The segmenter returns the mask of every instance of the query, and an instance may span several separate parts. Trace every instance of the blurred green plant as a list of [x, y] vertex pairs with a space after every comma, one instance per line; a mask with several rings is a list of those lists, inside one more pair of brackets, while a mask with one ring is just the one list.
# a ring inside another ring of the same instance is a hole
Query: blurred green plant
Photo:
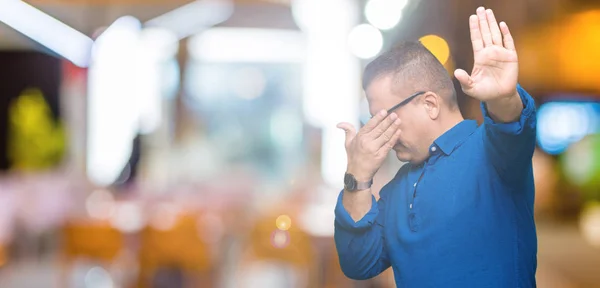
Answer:
[[23, 91], [20, 96], [11, 102], [9, 109], [9, 119], [8, 156], [11, 162], [11, 170], [32, 171], [47, 169], [59, 164], [62, 159], [65, 152], [66, 136], [62, 123], [53, 119], [52, 113], [41, 91], [37, 89], [30, 88]]
[[579, 141], [573, 144], [561, 155], [560, 159], [563, 172], [566, 180], [577, 187], [582, 193], [582, 197], [585, 202], [592, 201], [600, 201], [600, 134], [592, 134], [585, 137]]

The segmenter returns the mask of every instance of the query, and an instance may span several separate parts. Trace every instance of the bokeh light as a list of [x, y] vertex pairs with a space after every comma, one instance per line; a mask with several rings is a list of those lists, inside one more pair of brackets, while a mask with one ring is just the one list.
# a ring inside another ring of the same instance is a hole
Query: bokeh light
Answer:
[[107, 190], [100, 189], [93, 192], [87, 197], [86, 202], [86, 209], [89, 216], [95, 219], [102, 220], [106, 220], [110, 218], [114, 214], [115, 210], [115, 203], [113, 195]]
[[180, 210], [177, 206], [171, 203], [161, 203], [155, 208], [155, 212], [152, 217], [149, 224], [155, 229], [162, 231], [167, 231], [173, 228], [177, 221], [179, 216]]
[[435, 35], [427, 35], [420, 38], [419, 40], [441, 63], [445, 65], [448, 60], [450, 56], [450, 49], [448, 43], [442, 37]]
[[291, 218], [287, 215], [281, 215], [277, 217], [276, 222], [276, 227], [280, 230], [287, 231], [291, 226]]
[[369, 23], [375, 27], [382, 30], [388, 30], [395, 27], [400, 21], [402, 16], [402, 9], [407, 5], [407, 0], [369, 0], [365, 6], [365, 16]]
[[538, 109], [538, 115], [537, 132], [538, 143], [545, 152], [555, 155], [564, 152], [568, 146], [582, 139], [582, 138], [598, 129], [597, 125], [599, 118], [600, 105], [598, 103], [584, 102], [566, 102], [551, 102], [541, 105]]
[[[0, 117], [6, 151], [0, 158], [0, 282], [13, 287], [44, 287], [59, 280], [55, 285], [79, 287], [179, 287], [187, 283], [195, 287], [395, 287], [393, 268], [357, 283], [341, 269], [336, 235], [335, 211], [348, 162], [344, 145], [345, 133], [335, 125], [345, 121], [357, 128], [372, 117], [363, 84], [366, 65], [381, 53], [406, 41], [418, 41], [436, 57], [453, 80], [455, 68], [471, 69], [473, 54], [468, 22], [477, 7], [465, 2], [406, 0], [270, 0], [258, 1], [208, 0], [189, 3], [105, 3], [111, 17], [86, 17], [95, 5], [68, 3], [50, 11], [74, 30], [94, 33], [93, 55], [87, 68], [64, 57], [83, 52], [52, 49], [74, 46], [63, 36], [40, 42], [40, 23], [9, 9], [0, 9], [0, 21], [20, 19], [21, 27], [7, 23], [0, 28], [4, 75], [0, 87]], [[600, 282], [600, 236], [600, 80], [600, 36], [600, 6], [587, 1], [554, 1], [533, 9], [509, 9], [525, 1], [516, 1], [494, 8], [498, 21], [509, 22], [519, 54], [519, 82], [535, 99], [536, 130], [529, 147], [534, 157], [511, 161], [527, 162], [535, 194], [525, 199], [530, 231], [524, 234], [538, 236], [539, 245], [532, 248], [538, 262], [535, 278], [540, 287], [597, 287]], [[390, 152], [375, 176], [371, 191], [376, 200], [405, 163]], [[480, 100], [459, 96], [459, 111], [467, 118], [482, 121]], [[374, 108], [388, 104], [370, 102]]]
[[140, 205], [136, 203], [130, 202], [125, 202], [121, 203], [118, 203], [115, 212], [110, 219], [111, 225], [116, 228], [125, 233], [134, 233], [140, 231], [144, 226], [146, 224], [142, 214], [142, 209]]
[[[573, 15], [564, 23], [562, 23], [554, 33], [556, 38], [547, 37], [547, 39], [552, 39], [551, 45], [547, 45], [546, 47], [555, 49], [558, 62], [553, 64], [561, 68], [560, 78], [563, 78], [565, 82], [570, 82], [580, 89], [598, 88], [598, 81], [597, 76], [600, 71], [600, 56], [597, 52], [600, 47], [600, 39], [597, 34], [600, 28], [600, 10], [590, 10]], [[560, 41], [552, 41], [555, 39], [560, 39]], [[577, 43], [577, 45], [572, 45], [572, 43]]]
[[596, 200], [600, 199], [600, 192], [598, 188], [600, 184], [600, 135], [595, 134], [587, 136], [580, 141], [571, 145], [561, 157], [565, 178], [580, 189], [583, 197], [587, 200]]
[[115, 287], [114, 282], [109, 272], [104, 269], [105, 268], [99, 267], [94, 267], [88, 271], [85, 276], [85, 287], [102, 288], [111, 288]]
[[288, 231], [283, 231], [278, 229], [271, 233], [271, 243], [275, 248], [282, 249], [288, 246], [290, 242], [290, 235]]
[[383, 44], [383, 37], [381, 33], [378, 29], [371, 25], [367, 24], [361, 24], [354, 27], [351, 31], [348, 36], [348, 43], [350, 51], [357, 57], [363, 59], [367, 59], [371, 58], [375, 56], [381, 51]]
[[569, 181], [579, 186], [584, 185], [589, 181], [593, 175], [594, 159], [593, 154], [594, 150], [593, 143], [590, 138], [585, 138], [580, 141], [573, 144], [569, 147], [563, 155], [563, 164], [565, 169], [565, 175]]
[[580, 219], [580, 229], [585, 240], [591, 245], [595, 247], [600, 248], [600, 203], [596, 202], [590, 202], [583, 208]]

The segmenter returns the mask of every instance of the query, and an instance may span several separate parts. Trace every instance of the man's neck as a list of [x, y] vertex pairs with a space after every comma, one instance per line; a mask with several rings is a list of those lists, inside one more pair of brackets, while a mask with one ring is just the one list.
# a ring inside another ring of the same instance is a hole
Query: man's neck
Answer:
[[445, 119], [443, 119], [439, 122], [440, 124], [436, 130], [437, 130], [433, 138], [433, 142], [434, 141], [449, 130], [451, 129], [464, 120], [464, 118], [461, 113], [458, 110], [457, 112], [446, 115]]

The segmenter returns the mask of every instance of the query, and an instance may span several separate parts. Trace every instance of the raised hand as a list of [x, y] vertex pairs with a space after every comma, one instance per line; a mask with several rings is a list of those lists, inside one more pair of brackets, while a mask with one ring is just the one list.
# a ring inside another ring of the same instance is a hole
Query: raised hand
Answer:
[[357, 134], [353, 125], [344, 122], [337, 125], [337, 127], [344, 130], [346, 134], [345, 144], [348, 160], [348, 168], [347, 172], [351, 173], [359, 182], [366, 182], [372, 179], [383, 163], [390, 150], [395, 146], [399, 138], [401, 130], [398, 128], [401, 122], [395, 113], [388, 114], [383, 110], [376, 115], [360, 129]]
[[480, 7], [476, 11], [477, 15], [471, 15], [469, 19], [470, 32], [474, 55], [474, 66], [470, 76], [465, 70], [457, 69], [454, 73], [455, 77], [459, 80], [463, 91], [468, 95], [481, 101], [488, 101], [516, 95], [516, 89], [518, 74], [518, 59], [513, 40], [508, 27], [504, 22], [497, 23], [496, 19], [492, 10]]

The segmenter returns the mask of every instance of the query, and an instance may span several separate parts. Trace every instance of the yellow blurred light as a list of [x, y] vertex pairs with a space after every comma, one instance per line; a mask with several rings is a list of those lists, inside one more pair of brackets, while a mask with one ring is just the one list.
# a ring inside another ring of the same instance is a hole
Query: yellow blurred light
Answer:
[[456, 69], [454, 61], [451, 55], [450, 55], [447, 61], [443, 65], [444, 67], [447, 71], [451, 77], [453, 77], [455, 69]]
[[448, 43], [442, 38], [436, 35], [427, 35], [420, 38], [419, 40], [442, 64], [446, 64], [449, 58], [450, 54], [450, 49]]
[[284, 231], [288, 230], [291, 226], [291, 218], [287, 215], [281, 215], [277, 217], [276, 222], [276, 227], [280, 230]]
[[600, 10], [588, 10], [564, 16], [548, 22], [532, 26], [524, 32], [520, 33], [517, 50], [519, 54], [519, 75], [525, 85], [543, 87], [548, 91], [560, 90], [565, 91], [600, 91], [600, 86], [596, 76], [600, 73], [600, 53], [596, 53], [600, 47], [600, 39], [597, 34], [600, 29]]
[[583, 235], [583, 238], [591, 245], [595, 247], [600, 247], [600, 203], [598, 202], [587, 203], [582, 211], [580, 219], [580, 229]]
[[60, 122], [53, 120], [52, 112], [40, 89], [34, 88], [28, 88], [23, 91], [15, 101], [10, 104], [9, 111], [10, 126], [9, 129], [8, 155], [13, 164], [13, 169], [18, 170], [31, 170], [42, 169], [55, 165], [61, 160], [64, 153], [64, 148], [65, 137], [64, 130]]

